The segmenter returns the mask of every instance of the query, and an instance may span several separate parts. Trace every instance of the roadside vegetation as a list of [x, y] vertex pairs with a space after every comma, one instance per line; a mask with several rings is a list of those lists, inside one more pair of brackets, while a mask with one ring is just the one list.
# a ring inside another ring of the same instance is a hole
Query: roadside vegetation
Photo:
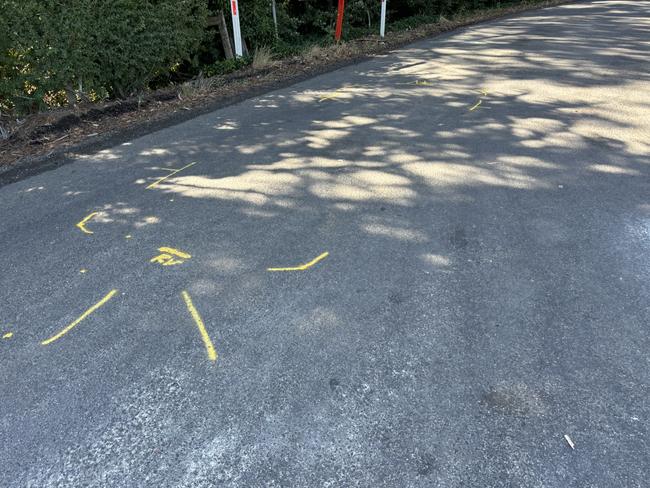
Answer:
[[[240, 0], [242, 33], [249, 54], [234, 60], [224, 44], [232, 39], [224, 39], [217, 25], [208, 27], [208, 16], [224, 18], [228, 31], [232, 33], [227, 1], [217, 0], [0, 0], [0, 109], [4, 115], [22, 115], [77, 102], [124, 98], [167, 85], [184, 83], [199, 76], [207, 77], [229, 73], [252, 63], [257, 68], [270, 64], [272, 60], [304, 52], [315, 46], [332, 44], [337, 5], [336, 0], [276, 0], [277, 30], [273, 20], [271, 0]], [[389, 0], [388, 30], [406, 30], [466, 11], [516, 4], [523, 1], [502, 2], [495, 0]], [[379, 10], [379, 0], [348, 0], [345, 12], [344, 41], [377, 33]]]
[[[0, 149], [5, 153], [0, 160], [7, 162], [48, 149], [63, 139], [66, 145], [80, 139], [86, 131], [92, 136], [147, 119], [163, 117], [165, 111], [190, 110], [217, 98], [226, 98], [244, 92], [252, 86], [271, 86], [293, 76], [314, 73], [329, 66], [393, 48], [413, 40], [469, 23], [542, 4], [557, 4], [564, 0], [389, 0], [386, 39], [378, 37], [380, 0], [346, 0], [342, 42], [333, 42], [338, 0], [239, 0], [244, 56], [233, 58], [232, 28], [229, 3], [225, 0], [0, 0]], [[83, 122], [84, 126], [76, 135], [66, 132]], [[147, 107], [147, 114], [122, 116]], [[107, 117], [116, 118], [115, 122], [107, 123]]]

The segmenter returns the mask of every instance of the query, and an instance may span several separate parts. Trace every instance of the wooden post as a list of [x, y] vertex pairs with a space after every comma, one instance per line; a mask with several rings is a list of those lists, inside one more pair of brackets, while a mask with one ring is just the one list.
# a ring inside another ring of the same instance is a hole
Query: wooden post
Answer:
[[224, 15], [223, 10], [221, 10], [217, 16], [217, 23], [221, 40], [225, 55], [226, 59], [233, 59], [234, 56], [231, 43], [229, 34]]
[[276, 40], [279, 38], [278, 33], [278, 26], [276, 8], [276, 0], [271, 0], [272, 2], [272, 13], [274, 24], [275, 34]]

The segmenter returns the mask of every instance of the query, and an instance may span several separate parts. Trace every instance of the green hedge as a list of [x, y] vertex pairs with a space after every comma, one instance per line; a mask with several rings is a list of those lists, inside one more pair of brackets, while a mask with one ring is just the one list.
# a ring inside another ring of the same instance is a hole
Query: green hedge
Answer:
[[79, 97], [98, 98], [107, 96], [124, 97], [134, 94], [145, 88], [153, 78], [171, 72], [182, 61], [188, 59], [195, 51], [203, 38], [208, 13], [206, 0], [0, 0], [0, 110], [6, 113], [25, 113], [71, 101]]

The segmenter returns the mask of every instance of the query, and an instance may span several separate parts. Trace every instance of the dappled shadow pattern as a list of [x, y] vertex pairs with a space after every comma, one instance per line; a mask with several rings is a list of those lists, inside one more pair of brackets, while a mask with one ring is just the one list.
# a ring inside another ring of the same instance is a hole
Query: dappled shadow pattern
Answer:
[[[173, 362], [178, 371], [188, 368], [202, 381], [211, 416], [190, 421], [179, 415], [180, 404], [164, 404], [161, 416], [179, 422], [192, 439], [190, 451], [167, 447], [152, 478], [190, 486], [211, 478], [251, 487], [273, 478], [280, 484], [308, 486], [354, 479], [362, 485], [394, 482], [409, 487], [438, 479], [443, 486], [569, 485], [576, 479], [593, 486], [616, 486], [623, 479], [641, 483], [650, 467], [633, 442], [610, 447], [614, 435], [600, 428], [605, 424], [623, 435], [639, 434], [628, 420], [635, 411], [647, 412], [647, 346], [650, 215], [650, 117], [649, 42], [650, 2], [603, 1], [573, 4], [492, 23], [425, 42], [235, 106], [86, 158], [78, 176], [73, 165], [58, 170], [69, 178], [67, 188], [47, 188], [45, 175], [13, 186], [4, 208], [16, 215], [5, 228], [9, 245], [23, 253], [12, 237], [27, 224], [19, 217], [25, 199], [51, 197], [54, 203], [42, 213], [42, 227], [71, 206], [102, 210], [94, 231], [140, 232], [191, 251], [196, 267], [149, 284], [135, 257], [116, 262], [110, 252], [97, 253], [98, 265], [111, 269], [111, 280], [130, 278], [136, 292], [155, 289], [163, 311], [179, 286], [186, 286], [208, 315], [226, 373], [218, 375]], [[133, 394], [120, 374], [102, 371], [102, 365], [130, 361], [134, 383], [149, 381], [145, 373], [180, 348], [173, 329], [156, 324], [138, 341], [102, 336], [115, 345], [109, 357], [87, 367], [126, 399]], [[58, 289], [45, 277], [37, 286], [25, 278], [0, 276], [7, 309], [28, 318], [42, 313], [44, 303], [22, 310], [23, 289], [58, 300], [74, 295], [75, 285]], [[553, 439], [568, 425], [589, 433], [592, 444], [580, 449], [608, 469], [575, 463], [559, 453]], [[117, 474], [145, 477], [139, 466], [115, 466], [112, 440], [87, 435], [93, 453]], [[331, 254], [309, 274], [268, 276], [267, 266], [307, 262], [325, 250]], [[64, 454], [64, 476], [93, 471], [97, 458], [73, 464], [74, 452]], [[196, 160], [197, 164], [148, 191], [144, 188], [166, 172]], [[46, 257], [36, 256], [31, 272], [46, 266]], [[141, 352], [142, 343], [157, 345], [156, 353]], [[162, 324], [170, 312], [150, 312]], [[147, 424], [156, 443], [164, 436]], [[36, 469], [30, 479], [43, 480], [46, 475]], [[46, 247], [45, 230], [34, 238]], [[109, 249], [123, 249], [111, 240]]]

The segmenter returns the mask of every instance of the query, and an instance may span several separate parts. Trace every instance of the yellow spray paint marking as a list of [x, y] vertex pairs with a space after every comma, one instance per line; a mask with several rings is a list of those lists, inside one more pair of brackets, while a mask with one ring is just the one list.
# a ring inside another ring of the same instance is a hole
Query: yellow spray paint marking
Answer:
[[334, 99], [339, 97], [344, 94], [339, 90], [336, 91], [331, 93], [327, 95], [325, 95], [319, 98], [319, 102], [326, 101], [324, 100]]
[[86, 223], [95, 216], [98, 215], [98, 212], [93, 212], [87, 216], [78, 223], [76, 225], [81, 231], [87, 234], [93, 234], [93, 232], [87, 229], [85, 226]]
[[432, 83], [426, 80], [417, 80], [415, 83], [415, 85], [420, 86], [431, 86], [432, 84]]
[[469, 109], [469, 111], [473, 111], [479, 107], [482, 103], [482, 100], [479, 100], [476, 104]]
[[271, 268], [267, 268], [267, 271], [275, 272], [278, 271], [300, 271], [305, 270], [311, 267], [320, 261], [326, 258], [329, 254], [328, 252], [324, 252], [309, 262], [295, 267], [285, 267]]
[[59, 339], [66, 334], [80, 323], [95, 311], [102, 306], [107, 302], [117, 293], [117, 289], [112, 289], [107, 295], [94, 305], [87, 310], [78, 318], [59, 332], [53, 336], [41, 342], [41, 345], [45, 346]]
[[2, 337], [4, 339], [11, 339], [9, 338], [13, 337], [13, 333], [11, 332], [7, 332], [9, 333], [5, 333]]
[[[184, 260], [189, 259], [193, 256], [180, 250], [168, 247], [160, 247], [158, 250], [163, 254], [156, 256], [149, 261], [152, 263], [158, 263], [164, 266], [178, 265], [184, 263]], [[175, 257], [179, 258], [181, 259], [175, 259]]]
[[80, 272], [82, 274], [84, 274], [88, 271], [85, 269], [81, 269]]
[[487, 96], [488, 94], [486, 90], [485, 89], [481, 89], [481, 91], [482, 95]]
[[186, 306], [198, 328], [205, 346], [208, 357], [210, 361], [214, 361], [218, 358], [212, 342], [208, 334], [202, 319], [195, 307], [187, 291], [182, 291], [182, 296], [185, 302]]
[[162, 182], [180, 172], [198, 163], [194, 162], [193, 162], [179, 169], [175, 170], [174, 170], [169, 174], [159, 179], [153, 183], [147, 186], [145, 189], [150, 189], [154, 188], [160, 184]]
[[125, 237], [126, 239], [130, 239], [133, 237], [130, 235], [126, 235]]

